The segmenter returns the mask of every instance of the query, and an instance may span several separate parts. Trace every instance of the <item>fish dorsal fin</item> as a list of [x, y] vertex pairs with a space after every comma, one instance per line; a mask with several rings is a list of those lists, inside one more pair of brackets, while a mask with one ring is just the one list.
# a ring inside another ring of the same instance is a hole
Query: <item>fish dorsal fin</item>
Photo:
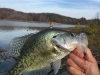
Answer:
[[55, 75], [57, 73], [61, 66], [61, 60], [56, 60], [58, 61], [53, 62], [52, 67], [54, 71]]
[[50, 65], [46, 66], [46, 67], [35, 70], [23, 73], [22, 75], [47, 75], [48, 73], [51, 69], [51, 65]]
[[32, 33], [24, 36], [18, 37], [17, 37], [13, 39], [12, 40], [10, 43], [10, 47], [8, 51], [10, 52], [8, 52], [10, 56], [18, 57], [20, 55], [20, 51], [24, 44], [27, 39], [33, 35], [35, 34]]

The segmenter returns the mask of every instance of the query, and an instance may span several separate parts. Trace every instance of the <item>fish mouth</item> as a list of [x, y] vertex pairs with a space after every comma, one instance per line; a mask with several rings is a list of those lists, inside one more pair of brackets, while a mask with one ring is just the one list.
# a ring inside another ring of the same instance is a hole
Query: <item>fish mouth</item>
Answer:
[[71, 52], [72, 51], [77, 47], [78, 43], [76, 42], [74, 42], [70, 44], [69, 45], [64, 47], [58, 44], [55, 44], [54, 48], [57, 50], [65, 52]]
[[60, 51], [67, 52], [71, 52], [71, 51], [65, 48], [60, 45], [57, 44], [55, 45], [57, 49], [58, 48]]
[[78, 40], [77, 42], [76, 36], [72, 36], [71, 34], [71, 36], [67, 34], [59, 34], [55, 36], [52, 38], [52, 43], [54, 48], [58, 51], [66, 52], [70, 52], [74, 50], [77, 46], [78, 44]]

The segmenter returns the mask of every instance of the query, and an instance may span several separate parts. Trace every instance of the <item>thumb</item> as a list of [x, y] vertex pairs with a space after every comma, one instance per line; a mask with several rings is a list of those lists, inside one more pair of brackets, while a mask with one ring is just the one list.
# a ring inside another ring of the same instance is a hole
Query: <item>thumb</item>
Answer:
[[87, 47], [87, 51], [85, 55], [85, 59], [90, 62], [95, 63], [97, 63], [96, 59], [94, 58], [90, 49], [88, 48]]

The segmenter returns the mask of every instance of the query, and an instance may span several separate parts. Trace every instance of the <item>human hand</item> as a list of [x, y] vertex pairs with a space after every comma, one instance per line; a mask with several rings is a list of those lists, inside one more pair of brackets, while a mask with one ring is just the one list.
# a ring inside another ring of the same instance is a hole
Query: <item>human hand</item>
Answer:
[[67, 60], [68, 70], [69, 74], [74, 75], [100, 75], [99, 69], [97, 63], [96, 59], [94, 58], [90, 50], [90, 49], [87, 48], [87, 53], [84, 55], [82, 51], [77, 49], [76, 49], [72, 52], [69, 54], [69, 58]]

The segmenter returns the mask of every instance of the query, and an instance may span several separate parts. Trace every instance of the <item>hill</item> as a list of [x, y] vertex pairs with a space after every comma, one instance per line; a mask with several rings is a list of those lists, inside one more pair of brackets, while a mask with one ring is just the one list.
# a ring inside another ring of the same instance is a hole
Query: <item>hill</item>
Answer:
[[0, 19], [14, 20], [23, 21], [30, 21], [45, 22], [54, 22], [66, 24], [74, 24], [81, 23], [79, 24], [83, 25], [88, 23], [88, 20], [87, 20], [83, 17], [79, 19], [68, 17], [61, 15], [53, 13], [27, 13], [19, 11], [13, 10], [15, 9], [4, 8], [0, 8]]

